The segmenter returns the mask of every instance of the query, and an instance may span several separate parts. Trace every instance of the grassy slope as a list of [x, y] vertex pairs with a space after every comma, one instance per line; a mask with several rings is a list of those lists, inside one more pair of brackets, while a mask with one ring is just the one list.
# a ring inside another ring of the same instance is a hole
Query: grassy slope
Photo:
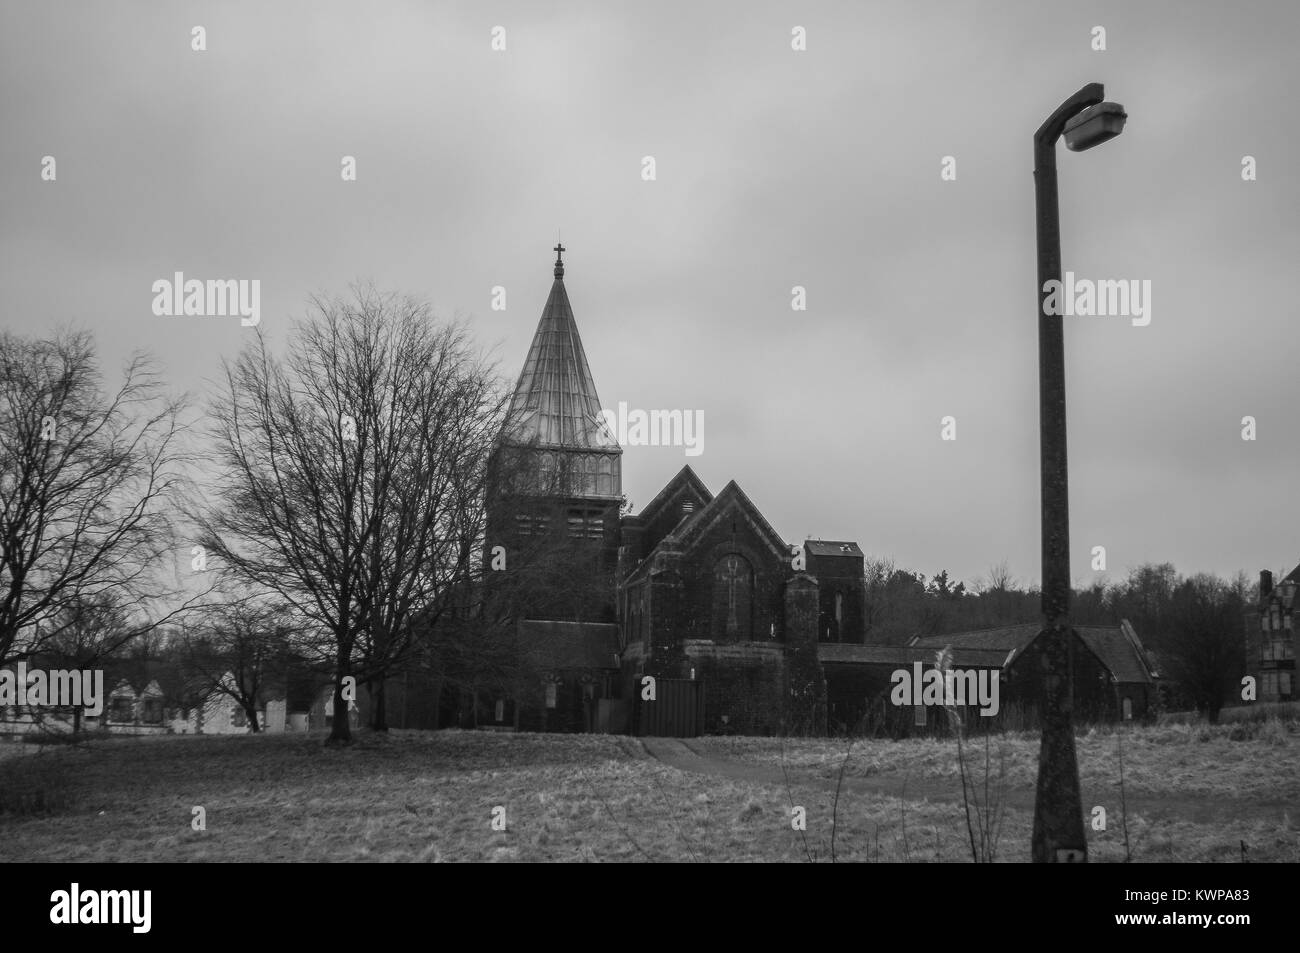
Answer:
[[[41, 815], [0, 814], [0, 861], [158, 861], [725, 860], [829, 860], [832, 800], [845, 745], [825, 740], [694, 738], [689, 746], [704, 757], [738, 760], [754, 767], [754, 778], [740, 780], [680, 771], [648, 759], [635, 738], [451, 732], [366, 736], [344, 751], [322, 747], [320, 736], [192, 737], [103, 742], [87, 750], [34, 751], [31, 745], [0, 744], [0, 805], [33, 802], [17, 792], [41, 790], [54, 811]], [[1294, 732], [1266, 727], [1247, 740], [1231, 741], [1230, 730], [1169, 726], [1133, 731], [1124, 739], [1130, 834], [1135, 860], [1238, 860], [1243, 839], [1253, 861], [1300, 861], [1294, 804], [1300, 791], [1300, 740]], [[838, 809], [835, 850], [840, 860], [968, 860], [970, 852], [952, 742], [865, 741], [854, 744]], [[1078, 742], [1085, 805], [1105, 803], [1109, 830], [1088, 833], [1094, 860], [1123, 859], [1114, 735], [1093, 735]], [[1006, 741], [1009, 809], [999, 859], [1026, 860], [1037, 740], [1011, 735]], [[807, 841], [790, 828], [790, 801], [808, 808]], [[191, 830], [192, 806], [206, 808], [207, 831]], [[507, 831], [491, 830], [491, 811], [505, 806]], [[792, 787], [788, 796], [781, 768], [782, 748]]]

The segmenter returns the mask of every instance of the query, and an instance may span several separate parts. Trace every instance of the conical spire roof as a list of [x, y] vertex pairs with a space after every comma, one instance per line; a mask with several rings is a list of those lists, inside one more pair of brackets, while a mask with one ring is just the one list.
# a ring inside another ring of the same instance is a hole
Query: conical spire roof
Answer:
[[601, 406], [564, 284], [563, 246], [557, 245], [554, 281], [511, 401], [508, 428], [510, 442], [535, 443], [540, 446], [622, 453], [600, 414]]

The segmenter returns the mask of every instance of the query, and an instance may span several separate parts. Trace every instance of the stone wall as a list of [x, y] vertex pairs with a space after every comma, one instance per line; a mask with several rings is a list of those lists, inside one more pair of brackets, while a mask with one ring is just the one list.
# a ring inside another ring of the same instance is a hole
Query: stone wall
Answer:
[[783, 649], [780, 645], [741, 642], [716, 644], [707, 640], [686, 640], [681, 644], [686, 663], [705, 684], [703, 733], [711, 734], [770, 735], [780, 732], [784, 698], [786, 666]]
[[824, 672], [818, 657], [818, 638], [819, 588], [817, 579], [804, 574], [797, 574], [787, 583], [784, 594], [787, 641], [787, 690], [785, 694], [787, 709], [785, 722], [787, 733], [799, 735], [822, 735], [826, 730], [826, 689]]

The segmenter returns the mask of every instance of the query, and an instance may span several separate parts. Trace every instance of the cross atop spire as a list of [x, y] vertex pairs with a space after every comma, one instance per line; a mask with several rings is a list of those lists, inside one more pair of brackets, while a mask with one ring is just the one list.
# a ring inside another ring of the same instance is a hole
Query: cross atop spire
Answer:
[[518, 446], [536, 444], [538, 448], [615, 456], [621, 454], [621, 448], [607, 426], [564, 283], [562, 254], [565, 246], [556, 243], [555, 277], [510, 404], [507, 443]]

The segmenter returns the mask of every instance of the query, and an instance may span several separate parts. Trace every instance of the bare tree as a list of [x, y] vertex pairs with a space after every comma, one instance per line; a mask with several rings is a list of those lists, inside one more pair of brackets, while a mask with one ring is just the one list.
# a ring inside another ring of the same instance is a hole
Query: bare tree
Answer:
[[257, 715], [259, 701], [269, 682], [284, 671], [291, 641], [291, 626], [285, 614], [274, 606], [252, 601], [230, 603], [219, 609], [208, 623], [185, 634], [183, 643], [184, 669], [191, 677], [191, 686], [197, 681], [200, 695], [204, 700], [218, 694], [230, 698], [244, 710], [252, 733], [262, 730]]
[[144, 612], [159, 626], [192, 605], [198, 596], [164, 611], [158, 605], [178, 593], [166, 588], [161, 570], [171, 558], [174, 544], [170, 511], [184, 487], [184, 455], [180, 446], [185, 399], [168, 398], [149, 359], [137, 353], [127, 363], [118, 389], [105, 395], [92, 339], [86, 332], [60, 332], [49, 338], [22, 337], [0, 332], [0, 553], [0, 665], [26, 659], [42, 651], [44, 641], [59, 630], [53, 619], [71, 606], [94, 606], [110, 594], [116, 608], [130, 615]]
[[1222, 705], [1244, 673], [1245, 661], [1240, 642], [1240, 621], [1244, 608], [1237, 588], [1213, 575], [1201, 573], [1178, 581], [1171, 594], [1171, 636], [1167, 641], [1164, 655], [1170, 672], [1195, 706], [1212, 723], [1217, 722]]
[[314, 299], [312, 319], [295, 327], [285, 358], [276, 358], [263, 334], [226, 369], [224, 392], [213, 409], [220, 474], [211, 491], [212, 504], [196, 514], [204, 542], [235, 577], [275, 595], [323, 633], [335, 682], [332, 742], [350, 741], [345, 679], [376, 684], [411, 655], [419, 619], [436, 618], [466, 573], [482, 564], [466, 507], [480, 506], [487, 457], [503, 413], [503, 393], [490, 369], [471, 348], [463, 324], [435, 325], [427, 305], [360, 286], [349, 299]]
[[[122, 608], [116, 595], [110, 590], [90, 596], [75, 595], [60, 601], [59, 609], [46, 619], [39, 639], [41, 659], [53, 669], [91, 670], [119, 661], [123, 653], [155, 629], [149, 621], [133, 621]], [[82, 707], [73, 707], [64, 713], [72, 716], [73, 734], [79, 734], [82, 726]]]
[[990, 593], [1007, 592], [1016, 587], [1016, 581], [1010, 569], [1009, 562], [1005, 558], [997, 564], [989, 568], [987, 575], [976, 580], [974, 588], [978, 594], [983, 595]]
[[878, 640], [880, 635], [874, 631], [889, 621], [895, 601], [891, 598], [890, 583], [896, 571], [896, 566], [893, 558], [879, 557], [869, 557], [864, 561], [865, 589], [864, 626], [870, 640]]

